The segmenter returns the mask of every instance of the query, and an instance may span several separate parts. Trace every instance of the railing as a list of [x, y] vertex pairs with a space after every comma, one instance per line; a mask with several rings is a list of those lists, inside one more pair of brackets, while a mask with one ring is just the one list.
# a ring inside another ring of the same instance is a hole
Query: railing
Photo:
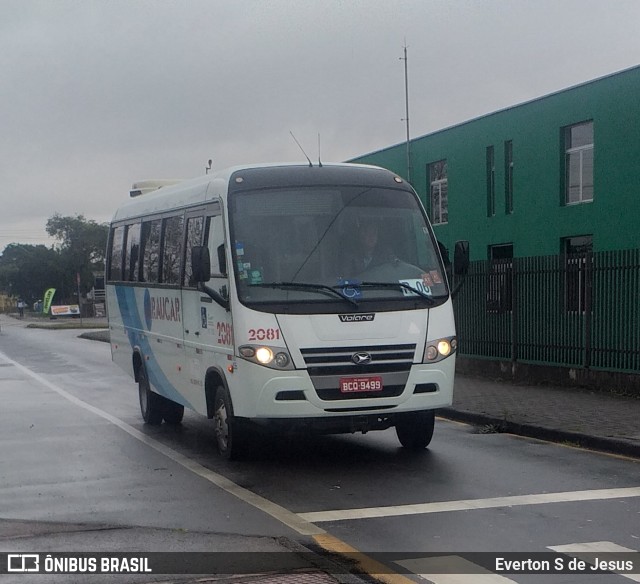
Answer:
[[545, 256], [473, 262], [459, 294], [454, 301], [460, 353], [469, 356], [524, 362], [640, 373], [640, 249], [574, 255]]

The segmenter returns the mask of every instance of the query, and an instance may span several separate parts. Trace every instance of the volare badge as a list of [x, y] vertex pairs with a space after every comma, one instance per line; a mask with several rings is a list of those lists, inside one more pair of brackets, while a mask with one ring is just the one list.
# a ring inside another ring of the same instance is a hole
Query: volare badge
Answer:
[[352, 322], [369, 322], [373, 321], [375, 317], [375, 313], [364, 313], [360, 314], [344, 314], [338, 315], [341, 322], [347, 323]]

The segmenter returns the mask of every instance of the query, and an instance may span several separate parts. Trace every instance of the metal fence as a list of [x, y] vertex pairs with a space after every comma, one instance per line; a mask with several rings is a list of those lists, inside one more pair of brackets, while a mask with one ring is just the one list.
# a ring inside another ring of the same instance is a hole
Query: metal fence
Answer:
[[472, 262], [464, 283], [454, 302], [460, 353], [469, 356], [542, 364], [603, 369], [621, 372], [640, 372], [640, 249], [619, 251]]

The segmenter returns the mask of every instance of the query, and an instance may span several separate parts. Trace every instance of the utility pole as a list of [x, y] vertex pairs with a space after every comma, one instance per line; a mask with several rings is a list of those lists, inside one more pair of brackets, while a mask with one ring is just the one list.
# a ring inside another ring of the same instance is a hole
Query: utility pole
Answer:
[[406, 123], [406, 159], [407, 173], [406, 177], [408, 182], [411, 183], [411, 168], [410, 145], [409, 107], [408, 75], [408, 62], [406, 41], [405, 39], [404, 52], [404, 56], [399, 59], [404, 61], [405, 92], [405, 116], [404, 120]]

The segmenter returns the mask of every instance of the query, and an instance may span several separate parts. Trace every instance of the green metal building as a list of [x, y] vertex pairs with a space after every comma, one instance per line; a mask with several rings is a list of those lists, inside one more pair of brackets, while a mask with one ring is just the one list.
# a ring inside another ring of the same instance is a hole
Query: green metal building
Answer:
[[386, 167], [410, 180], [426, 206], [438, 240], [450, 249], [456, 240], [470, 241], [472, 265], [455, 303], [460, 352], [495, 373], [524, 371], [530, 379], [532, 367], [554, 372], [553, 381], [613, 386], [640, 394], [640, 206], [640, 70], [638, 66], [411, 140], [408, 147], [405, 142], [352, 160]]
[[[437, 238], [448, 246], [458, 239], [470, 240], [472, 259], [484, 259], [557, 254], [575, 247], [597, 251], [640, 248], [640, 66], [608, 76], [414, 139], [410, 143], [410, 181], [423, 200], [432, 221]], [[407, 178], [407, 146], [403, 143], [359, 157], [352, 161], [381, 165]]]

